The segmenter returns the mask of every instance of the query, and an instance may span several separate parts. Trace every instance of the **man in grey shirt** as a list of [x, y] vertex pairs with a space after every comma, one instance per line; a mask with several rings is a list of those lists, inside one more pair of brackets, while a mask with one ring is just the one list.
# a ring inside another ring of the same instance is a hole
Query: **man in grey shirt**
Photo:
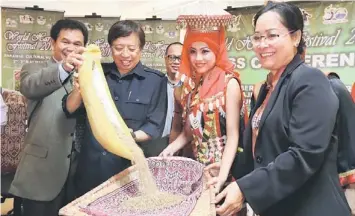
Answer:
[[179, 42], [175, 42], [168, 45], [165, 54], [165, 61], [167, 73], [166, 75], [168, 80], [167, 85], [167, 112], [164, 130], [162, 136], [166, 140], [167, 144], [175, 140], [180, 133], [182, 128], [182, 122], [181, 115], [175, 112], [175, 107], [179, 105], [175, 103], [174, 90], [175, 87], [180, 86], [180, 81], [175, 79], [177, 78], [175, 76], [178, 71], [180, 66], [182, 49], [183, 45]]

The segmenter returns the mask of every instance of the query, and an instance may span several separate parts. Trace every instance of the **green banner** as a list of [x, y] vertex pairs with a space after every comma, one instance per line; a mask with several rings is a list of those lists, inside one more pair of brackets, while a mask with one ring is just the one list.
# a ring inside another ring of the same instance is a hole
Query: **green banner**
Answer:
[[2, 81], [2, 87], [10, 89], [19, 89], [20, 69], [26, 63], [36, 63], [46, 61], [48, 61], [52, 55], [51, 46], [50, 30], [53, 24], [58, 20], [63, 18], [64, 13], [60, 12], [46, 11], [30, 10], [11, 8], [1, 8], [2, 24], [1, 22], [2, 48], [2, 55], [1, 53], [2, 61], [1, 71]]
[[[307, 46], [306, 59], [306, 63], [323, 71], [329, 72], [333, 71], [339, 74], [342, 80], [349, 88], [355, 80], [355, 2], [330, 2], [300, 2], [295, 4], [300, 7], [304, 16], [305, 28], [304, 34]], [[227, 37], [226, 42], [230, 59], [234, 62], [236, 69], [240, 72], [246, 97], [250, 99], [253, 84], [263, 81], [266, 77], [267, 71], [260, 68], [259, 62], [252, 49], [252, 45], [250, 37], [253, 33], [254, 29], [252, 22], [253, 18], [260, 7], [254, 7], [250, 8], [242, 8], [228, 11], [235, 16], [235, 24], [227, 27]]]
[[101, 62], [112, 62], [113, 60], [111, 56], [111, 50], [109, 45], [107, 41], [107, 38], [110, 27], [116, 22], [120, 20], [120, 17], [87, 17], [68, 17], [68, 18], [80, 21], [80, 22], [84, 23], [88, 30], [89, 34], [89, 39], [88, 44], [95, 44], [100, 47], [102, 58]]
[[145, 20], [143, 21], [138, 21], [141, 25], [145, 33], [146, 38], [146, 42], [143, 50], [141, 60], [143, 64], [147, 66], [158, 70], [165, 73], [166, 71], [165, 63], [164, 58], [166, 48], [169, 44], [174, 42], [178, 42], [180, 38], [180, 31], [177, 24], [175, 20], [173, 21], [149, 20]]
[[350, 87], [355, 80], [355, 1], [350, 2], [324, 2], [320, 5], [315, 3], [301, 4], [299, 5], [303, 12], [305, 21], [305, 36], [307, 48], [306, 63], [323, 71], [330, 72], [334, 72], [338, 73], [344, 83]]

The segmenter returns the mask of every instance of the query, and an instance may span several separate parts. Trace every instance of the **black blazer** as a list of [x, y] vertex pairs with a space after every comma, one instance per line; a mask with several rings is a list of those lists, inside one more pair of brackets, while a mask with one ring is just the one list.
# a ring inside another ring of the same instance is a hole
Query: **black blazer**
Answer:
[[[350, 210], [339, 182], [336, 163], [337, 157], [337, 145], [336, 136], [333, 137], [338, 107], [338, 101], [325, 75], [320, 71], [305, 64], [297, 54], [286, 68], [275, 88], [262, 115], [255, 147], [255, 158], [252, 154], [252, 131], [250, 122], [245, 132], [244, 149], [245, 153], [244, 168], [249, 169], [250, 173], [237, 180], [237, 182], [247, 201], [256, 213], [262, 216], [350, 216]], [[251, 117], [265, 98], [260, 96], [256, 103], [256, 107], [252, 110]]]
[[355, 131], [355, 104], [353, 101], [349, 91], [336, 73], [329, 73], [328, 78], [333, 90], [337, 96], [339, 100], [339, 106], [337, 123], [338, 147], [338, 172], [341, 178], [341, 182], [344, 186], [355, 183]]

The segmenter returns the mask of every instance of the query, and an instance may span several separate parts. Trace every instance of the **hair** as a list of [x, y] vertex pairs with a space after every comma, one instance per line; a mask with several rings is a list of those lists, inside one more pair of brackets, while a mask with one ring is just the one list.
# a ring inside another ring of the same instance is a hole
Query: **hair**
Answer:
[[284, 26], [290, 31], [294, 32], [300, 30], [301, 32], [301, 39], [299, 45], [298, 43], [297, 51], [298, 55], [303, 53], [306, 46], [303, 36], [304, 23], [302, 13], [300, 9], [296, 6], [290, 3], [284, 2], [276, 2], [270, 1], [256, 13], [254, 21], [254, 26], [256, 26], [256, 23], [258, 19], [263, 14], [267, 12], [272, 11], [278, 13], [281, 18], [281, 21]]
[[130, 36], [132, 33], [136, 33], [138, 36], [140, 44], [139, 45], [140, 49], [142, 50], [145, 44], [145, 34], [143, 30], [139, 24], [137, 22], [129, 20], [123, 20], [117, 22], [113, 24], [109, 30], [108, 37], [108, 43], [112, 46], [113, 41], [117, 39], [117, 38]]
[[180, 42], [172, 42], [174, 43], [170, 43], [167, 47], [165, 51], [165, 56], [167, 56], [169, 48], [174, 45], [179, 45], [183, 46], [184, 45]]
[[62, 20], [58, 20], [52, 27], [50, 31], [50, 35], [53, 40], [56, 41], [59, 35], [62, 30], [69, 30], [67, 29], [73, 30], [77, 30], [81, 31], [84, 37], [84, 45], [86, 45], [88, 41], [88, 31], [85, 25], [82, 23], [76, 20], [68, 19], [60, 19]]

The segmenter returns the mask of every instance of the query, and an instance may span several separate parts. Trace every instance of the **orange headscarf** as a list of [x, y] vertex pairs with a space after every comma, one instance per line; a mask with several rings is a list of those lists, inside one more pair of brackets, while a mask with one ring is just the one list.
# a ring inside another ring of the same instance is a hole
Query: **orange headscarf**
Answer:
[[355, 81], [352, 87], [351, 95], [354, 101], [355, 104]]
[[[179, 70], [178, 78], [183, 82], [183, 89], [181, 93], [181, 103], [184, 108], [187, 102], [187, 97], [196, 86], [197, 88], [200, 83], [201, 79], [201, 74], [196, 73], [190, 62], [189, 53], [192, 43], [197, 42], [203, 42], [207, 44], [209, 48], [216, 56], [216, 61], [215, 66], [209, 73], [208, 78], [203, 81], [204, 83], [199, 91], [199, 95], [201, 99], [208, 98], [216, 94], [225, 90], [225, 74], [232, 74], [236, 78], [237, 78], [240, 85], [241, 86], [238, 73], [234, 71], [234, 66], [228, 58], [227, 51], [225, 43], [225, 30], [221, 25], [218, 30], [203, 32], [197, 30], [193, 30], [188, 26], [184, 41], [181, 60], [181, 64]], [[244, 99], [242, 88], [241, 92], [243, 103]]]
[[[225, 88], [224, 78], [226, 73], [234, 73], [238, 77], [237, 73], [233, 71], [233, 64], [229, 60], [227, 54], [227, 50], [225, 44], [225, 33], [222, 27], [215, 31], [205, 32], [195, 31], [187, 27], [184, 43], [181, 56], [181, 64], [179, 69], [180, 73], [179, 76], [183, 82], [186, 89], [185, 93], [189, 93], [200, 83], [201, 79], [201, 74], [196, 73], [193, 68], [190, 62], [189, 53], [191, 47], [193, 43], [198, 41], [205, 42], [211, 50], [216, 56], [216, 64], [214, 68], [210, 71], [209, 78], [204, 81], [204, 82], [208, 81], [208, 85], [204, 85], [200, 90], [200, 95], [201, 99], [207, 98], [221, 91]], [[186, 95], [186, 94], [182, 94], [182, 101]]]
[[225, 44], [225, 32], [222, 27], [215, 31], [205, 32], [201, 32], [192, 30], [188, 27], [183, 46], [181, 66], [179, 71], [187, 77], [191, 79], [190, 83], [186, 82], [187, 87], [192, 89], [199, 84], [201, 78], [200, 74], [194, 72], [194, 70], [190, 62], [189, 55], [189, 51], [193, 43], [198, 41], [206, 43], [211, 50], [216, 56], [216, 64], [214, 68], [210, 72], [208, 81], [207, 79], [203, 82], [208, 82], [208, 85], [204, 85], [200, 91], [200, 95], [201, 99], [207, 98], [223, 90], [225, 86], [224, 79], [225, 73], [235, 73], [236, 77], [238, 74], [233, 71], [234, 65], [229, 61]]

